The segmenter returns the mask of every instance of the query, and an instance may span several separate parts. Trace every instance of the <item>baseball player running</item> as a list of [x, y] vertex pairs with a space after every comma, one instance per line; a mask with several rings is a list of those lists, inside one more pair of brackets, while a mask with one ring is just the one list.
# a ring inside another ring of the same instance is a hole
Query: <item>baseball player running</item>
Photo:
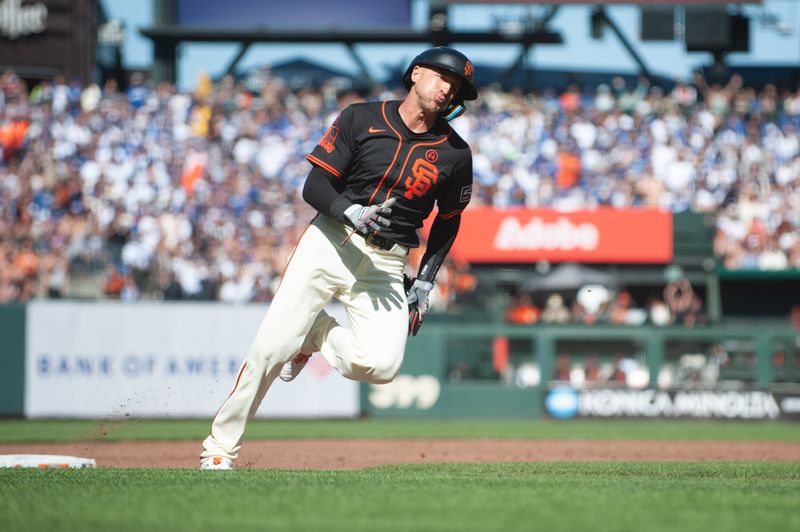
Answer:
[[[373, 383], [388, 383], [395, 377], [402, 363], [407, 335], [417, 333], [428, 308], [428, 296], [433, 287], [436, 275], [458, 232], [461, 213], [470, 200], [472, 185], [472, 159], [469, 147], [447, 123], [464, 111], [463, 101], [476, 99], [472, 63], [459, 51], [442, 46], [422, 51], [409, 65], [402, 79], [409, 93], [402, 101], [359, 103], [345, 108], [306, 159], [313, 165], [304, 187], [303, 198], [319, 212], [298, 241], [274, 298], [258, 330], [232, 390], [214, 418], [209, 436], [204, 441], [200, 469], [231, 469], [239, 453], [245, 428], [276, 377], [291, 382], [303, 369], [312, 353], [319, 353], [346, 378]], [[417, 233], [436, 203], [438, 210], [416, 278], [404, 284], [403, 268], [408, 249], [419, 245]], [[350, 327], [345, 329], [322, 309], [335, 296], [347, 311]]]

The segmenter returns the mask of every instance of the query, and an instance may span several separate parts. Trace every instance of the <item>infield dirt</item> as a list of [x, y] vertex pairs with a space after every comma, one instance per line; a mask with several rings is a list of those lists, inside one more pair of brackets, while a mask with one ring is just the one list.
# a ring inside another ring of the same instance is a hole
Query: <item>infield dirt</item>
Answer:
[[[308, 469], [355, 469], [388, 464], [532, 462], [543, 461], [706, 461], [735, 460], [800, 461], [800, 443], [770, 442], [737, 442], [672, 440], [548, 440], [478, 439], [403, 439], [397, 440], [304, 439], [300, 440], [246, 440], [236, 467], [243, 468]], [[200, 442], [185, 441], [175, 442], [154, 441], [104, 442], [87, 441], [71, 443], [0, 444], [0, 454], [59, 454], [95, 458], [99, 467], [142, 468], [197, 468], [199, 463]]]

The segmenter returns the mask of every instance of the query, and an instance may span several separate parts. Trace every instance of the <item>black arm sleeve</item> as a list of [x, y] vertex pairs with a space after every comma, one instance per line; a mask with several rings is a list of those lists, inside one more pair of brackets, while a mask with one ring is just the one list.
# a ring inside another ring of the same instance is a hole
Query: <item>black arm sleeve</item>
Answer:
[[436, 275], [446, 256], [450, 250], [456, 238], [460, 225], [460, 215], [446, 219], [436, 218], [431, 228], [425, 253], [421, 261], [420, 267], [417, 278], [424, 281], [433, 282]]
[[344, 210], [348, 208], [352, 203], [341, 196], [334, 187], [333, 182], [336, 178], [318, 166], [313, 166], [307, 178], [303, 189], [302, 196], [305, 201], [319, 212], [343, 223], [347, 222], [344, 215]]

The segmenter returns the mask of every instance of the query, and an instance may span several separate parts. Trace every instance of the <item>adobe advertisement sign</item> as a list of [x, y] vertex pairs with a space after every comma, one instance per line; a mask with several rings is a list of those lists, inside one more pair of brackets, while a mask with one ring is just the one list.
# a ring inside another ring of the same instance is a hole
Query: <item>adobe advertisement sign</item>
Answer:
[[458, 258], [471, 262], [504, 263], [547, 261], [556, 262], [572, 261], [587, 263], [668, 263], [673, 257], [673, 221], [671, 212], [652, 209], [623, 209], [605, 208], [566, 212], [544, 209], [517, 209], [499, 210], [489, 207], [478, 207], [465, 210], [462, 216], [460, 232], [452, 251]]

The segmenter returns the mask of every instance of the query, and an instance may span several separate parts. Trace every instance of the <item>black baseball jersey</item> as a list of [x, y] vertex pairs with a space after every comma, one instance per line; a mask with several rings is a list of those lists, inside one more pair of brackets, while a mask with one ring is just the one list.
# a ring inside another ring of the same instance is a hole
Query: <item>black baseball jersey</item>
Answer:
[[472, 187], [472, 160], [470, 148], [443, 118], [438, 120], [427, 133], [415, 133], [409, 130], [399, 115], [400, 100], [354, 104], [344, 109], [307, 158], [310, 163], [323, 169], [337, 178], [334, 183], [336, 190], [351, 202], [363, 205], [379, 204], [391, 197], [397, 198], [390, 215], [391, 227], [381, 230], [379, 234], [396, 242], [412, 247], [419, 246], [417, 231], [437, 204], [440, 218], [451, 218], [462, 212], [470, 200]]

